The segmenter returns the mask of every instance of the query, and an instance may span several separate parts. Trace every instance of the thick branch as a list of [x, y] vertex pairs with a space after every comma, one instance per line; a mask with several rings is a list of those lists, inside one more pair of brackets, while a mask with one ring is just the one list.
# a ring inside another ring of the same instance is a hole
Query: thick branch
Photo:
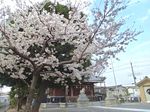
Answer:
[[47, 42], [51, 39], [47, 39], [47, 40], [43, 42], [43, 46], [41, 51], [40, 52], [41, 55], [45, 50]]
[[[93, 35], [92, 35], [89, 37], [89, 41], [86, 47], [83, 50], [81, 54], [79, 59], [79, 62], [81, 59], [83, 57], [84, 53], [92, 42], [96, 34], [97, 34], [98, 31], [99, 31], [99, 28], [102, 26], [103, 23], [105, 21], [105, 19], [108, 14], [111, 11], [111, 9], [107, 12], [107, 3], [105, 4], [104, 14], [102, 20], [99, 23], [98, 27], [96, 28], [96, 30], [94, 31]], [[107, 1], [108, 2], [108, 1]]]
[[103, 23], [105, 18], [105, 16], [104, 14], [102, 21], [100, 21], [99, 25], [95, 31], [94, 30], [93, 36], [92, 34], [89, 38], [89, 41], [85, 48], [83, 50], [80, 56], [79, 61], [80, 61], [84, 54], [84, 53], [92, 42], [99, 29]]
[[9, 53], [4, 52], [0, 51], [0, 54], [8, 55]]
[[27, 86], [28, 87], [30, 87], [29, 83], [25, 80], [19, 77], [21, 76], [19, 75], [14, 72], [13, 73], [18, 76], [20, 80], [24, 82]]
[[66, 64], [70, 64], [78, 61], [73, 60], [70, 60], [68, 61], [63, 61], [58, 64], [61, 65]]
[[8, 47], [0, 46], [0, 48], [5, 49], [11, 49]]
[[[58, 63], [57, 65], [70, 64], [78, 61], [73, 60], [70, 60], [68, 61], [63, 61]], [[51, 64], [43, 63], [43, 66], [53, 66]]]
[[12, 46], [13, 48], [11, 41], [10, 43], [9, 37], [10, 36], [6, 35], [5, 31], [3, 31], [0, 27], [0, 30], [5, 37], [11, 49]]
[[30, 87], [29, 83], [23, 79], [20, 79], [28, 86], [26, 87]]
[[32, 64], [35, 69], [36, 67], [36, 66], [34, 62], [27, 56], [22, 53], [19, 52], [12, 44], [9, 39], [9, 37], [0, 27], [0, 30], [4, 35], [8, 43], [10, 48], [15, 54], [28, 61]]
[[36, 66], [34, 62], [27, 56], [22, 53], [21, 53], [14, 47], [11, 48], [11, 49], [14, 53], [18, 55], [22, 58], [29, 61], [33, 66], [35, 69], [36, 67]]

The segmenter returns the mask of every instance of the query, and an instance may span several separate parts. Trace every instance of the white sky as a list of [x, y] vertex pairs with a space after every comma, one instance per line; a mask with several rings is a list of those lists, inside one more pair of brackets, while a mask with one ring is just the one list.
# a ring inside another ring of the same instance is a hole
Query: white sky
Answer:
[[10, 92], [11, 88], [12, 87], [8, 87], [4, 86], [1, 90], [2, 93], [6, 93]]

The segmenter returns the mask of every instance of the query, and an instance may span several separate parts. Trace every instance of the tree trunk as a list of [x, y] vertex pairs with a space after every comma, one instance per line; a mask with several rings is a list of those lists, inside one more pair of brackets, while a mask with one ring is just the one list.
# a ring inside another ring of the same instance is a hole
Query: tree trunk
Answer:
[[20, 91], [21, 93], [21, 88], [19, 87], [20, 81], [18, 83], [18, 88], [19, 92], [18, 92], [17, 105], [17, 112], [19, 112], [19, 111], [22, 107], [22, 99], [21, 95]]
[[31, 110], [32, 102], [35, 90], [36, 85], [39, 77], [39, 75], [35, 74], [33, 74], [33, 77], [30, 88], [29, 89], [29, 93], [27, 97], [26, 107], [25, 108], [25, 112], [33, 112]]
[[19, 112], [19, 111], [22, 107], [22, 98], [20, 97], [18, 97], [17, 102], [17, 112]]
[[44, 79], [40, 85], [37, 98], [36, 97], [35, 103], [32, 109], [32, 112], [39, 112], [40, 105], [42, 101], [46, 98], [47, 98], [47, 97], [45, 93], [48, 86], [48, 81], [45, 80]]

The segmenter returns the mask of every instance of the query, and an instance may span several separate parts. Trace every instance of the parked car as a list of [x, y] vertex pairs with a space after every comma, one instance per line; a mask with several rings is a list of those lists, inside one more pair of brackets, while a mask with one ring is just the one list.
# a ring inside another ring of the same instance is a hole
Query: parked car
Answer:
[[128, 98], [129, 102], [140, 102], [140, 98], [137, 96], [133, 96]]

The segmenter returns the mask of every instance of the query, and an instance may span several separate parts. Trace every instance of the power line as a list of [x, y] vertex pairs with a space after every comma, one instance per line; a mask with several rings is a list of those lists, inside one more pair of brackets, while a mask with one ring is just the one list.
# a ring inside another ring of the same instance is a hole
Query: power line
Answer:
[[[146, 67], [150, 67], [150, 64], [146, 64], [144, 65], [134, 65], [134, 68], [139, 68]], [[125, 66], [127, 67], [120, 68], [122, 67], [118, 67], [121, 69], [115, 69], [115, 71], [119, 71], [127, 69], [130, 69], [130, 67], [126, 65]], [[107, 71], [102, 73], [111, 73], [113, 71], [109, 70], [105, 70]], [[123, 66], [124, 66], [124, 65], [123, 64]]]

